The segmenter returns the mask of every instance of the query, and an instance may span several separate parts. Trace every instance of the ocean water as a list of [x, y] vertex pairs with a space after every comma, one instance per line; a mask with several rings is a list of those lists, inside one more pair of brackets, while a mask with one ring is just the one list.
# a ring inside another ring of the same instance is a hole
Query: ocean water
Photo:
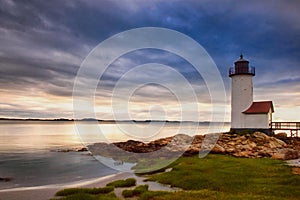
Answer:
[[130, 139], [142, 141], [146, 142], [160, 138], [166, 137], [181, 133], [190, 135], [203, 134], [214, 131], [229, 131], [229, 124], [215, 128], [210, 128], [208, 123], [163, 123], [159, 122], [153, 123], [133, 123], [125, 122], [117, 124], [112, 123], [81, 122], [78, 124], [71, 122], [66, 122], [19, 121], [0, 121], [0, 177], [11, 177], [13, 181], [5, 182], [0, 182], [0, 190], [9, 188], [38, 186], [71, 182], [106, 176], [118, 172], [102, 164], [87, 152], [57, 152], [57, 150], [66, 149], [76, 149], [81, 148], [88, 144], [98, 142], [108, 142], [125, 141]]

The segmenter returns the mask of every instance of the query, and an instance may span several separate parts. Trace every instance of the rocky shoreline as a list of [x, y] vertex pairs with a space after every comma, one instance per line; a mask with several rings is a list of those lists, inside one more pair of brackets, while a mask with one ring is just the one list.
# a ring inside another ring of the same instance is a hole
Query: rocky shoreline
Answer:
[[171, 153], [182, 152], [184, 156], [188, 156], [198, 154], [200, 149], [210, 149], [210, 153], [221, 154], [225, 154], [237, 157], [256, 158], [271, 158], [281, 160], [287, 160], [298, 159], [300, 154], [300, 138], [290, 138], [283, 135], [273, 136], [269, 136], [261, 132], [254, 132], [256, 133], [243, 135], [228, 133], [222, 133], [219, 138], [216, 144], [210, 144], [205, 147], [201, 147], [206, 135], [197, 135], [192, 137], [182, 134], [160, 139], [147, 143], [131, 140], [124, 142], [120, 142], [108, 144], [104, 143], [97, 143], [88, 146], [89, 151], [94, 155], [98, 155], [110, 157], [114, 159], [121, 159], [126, 157], [127, 160], [136, 161], [140, 158], [142, 158], [144, 153], [155, 152], [155, 156], [167, 157]]
[[12, 178], [10, 177], [0, 177], [0, 182], [8, 182], [12, 180]]
[[50, 150], [50, 152], [60, 152], [64, 153], [73, 152], [85, 152], [89, 150], [85, 147], [81, 147], [79, 148], [63, 148], [54, 150]]

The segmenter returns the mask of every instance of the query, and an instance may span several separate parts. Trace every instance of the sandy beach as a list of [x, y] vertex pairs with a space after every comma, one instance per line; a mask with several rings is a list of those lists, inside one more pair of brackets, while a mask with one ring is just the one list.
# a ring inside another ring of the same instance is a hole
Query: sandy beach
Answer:
[[[142, 185], [146, 183], [142, 181], [146, 178], [134, 175], [136, 174], [125, 172], [119, 172], [119, 173], [99, 178], [92, 179], [69, 183], [64, 184], [50, 185], [43, 186], [29, 187], [16, 188], [0, 190], [0, 200], [21, 200], [19, 199], [26, 200], [48, 200], [54, 197], [55, 193], [60, 190], [66, 188], [82, 187], [89, 188], [100, 187], [104, 187], [106, 184], [116, 180], [120, 180], [130, 178], [135, 178], [137, 181], [137, 185]], [[153, 191], [161, 190], [166, 191], [175, 191], [179, 189], [175, 188], [171, 188], [168, 186], [164, 185], [154, 182], [148, 182], [145, 184], [149, 185], [149, 189]]]
[[55, 193], [60, 190], [65, 188], [78, 187], [87, 187], [91, 188], [96, 187], [102, 187], [106, 185], [108, 183], [112, 181], [117, 180], [124, 179], [132, 177], [136, 178], [135, 174], [121, 172], [116, 174], [110, 175], [104, 177], [86, 180], [70, 183], [63, 184], [51, 185], [32, 187], [28, 187], [16, 188], [0, 190], [0, 200], [21, 200], [19, 199], [26, 200], [48, 200], [53, 197], [54, 197]]

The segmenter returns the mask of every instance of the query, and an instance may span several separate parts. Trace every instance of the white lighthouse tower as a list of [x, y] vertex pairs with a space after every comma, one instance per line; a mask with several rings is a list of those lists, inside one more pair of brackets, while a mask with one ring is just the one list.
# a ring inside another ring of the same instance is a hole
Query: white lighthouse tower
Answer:
[[255, 74], [255, 68], [249, 66], [249, 61], [245, 60], [242, 54], [239, 59], [234, 63], [234, 67], [229, 68], [229, 76], [232, 80], [231, 87], [232, 87], [231, 94], [231, 130], [260, 130], [269, 133], [271, 129], [272, 115], [274, 111], [272, 101], [253, 102], [253, 83], [252, 79]]
[[255, 68], [253, 67], [249, 67], [249, 61], [243, 59], [243, 55], [241, 55], [239, 60], [236, 61], [234, 67], [230, 68], [229, 74], [229, 78], [230, 76], [232, 80], [231, 88], [232, 86], [231, 95], [231, 106], [232, 110], [231, 115], [231, 128], [236, 129], [245, 128], [245, 122], [244, 115], [242, 112], [246, 110], [252, 104], [253, 100], [253, 83], [252, 79], [255, 74]]

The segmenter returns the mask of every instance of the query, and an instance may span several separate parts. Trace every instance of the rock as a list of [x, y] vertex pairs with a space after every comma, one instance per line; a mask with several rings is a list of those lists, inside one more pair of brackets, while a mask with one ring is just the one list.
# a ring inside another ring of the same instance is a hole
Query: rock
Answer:
[[225, 152], [231, 154], [236, 152], [235, 148], [229, 148], [225, 149], [227, 151]]
[[56, 152], [60, 152], [65, 153], [74, 151], [71, 149], [59, 149], [57, 150], [56, 151]]
[[0, 177], [0, 181], [7, 182], [11, 181], [13, 179], [9, 177]]
[[169, 168], [165, 169], [165, 172], [170, 172], [174, 169], [172, 168]]
[[214, 144], [216, 145], [212, 148], [211, 152], [214, 153], [225, 153], [225, 149], [221, 146], [217, 144]]
[[254, 148], [253, 145], [247, 144], [241, 146], [241, 150], [243, 150], [244, 152], [244, 150], [248, 151], [253, 149]]
[[273, 137], [270, 137], [269, 140], [269, 147], [273, 149], [278, 148], [282, 148], [287, 146], [286, 143], [281, 140], [278, 139]]
[[257, 147], [256, 143], [255, 143], [251, 141], [249, 141], [248, 144], [251, 149], [255, 149]]
[[266, 157], [267, 158], [272, 157], [273, 154], [266, 150], [261, 150], [257, 152], [258, 154], [257, 155], [261, 157]]
[[236, 145], [236, 142], [232, 141], [231, 141], [227, 143], [227, 145], [234, 146]]
[[261, 132], [256, 132], [252, 135], [256, 138], [262, 140], [267, 140], [269, 136], [268, 136], [265, 134]]
[[272, 158], [278, 160], [285, 160], [285, 155], [284, 154], [276, 153], [272, 155]]
[[275, 135], [277, 138], [286, 138], [287, 137], [287, 133], [283, 132], [281, 132]]
[[245, 140], [240, 143], [243, 145], [249, 144], [247, 143], [250, 141], [247, 140]]
[[295, 174], [300, 175], [300, 168], [299, 167], [295, 167], [293, 168], [292, 169], [292, 173]]
[[298, 151], [288, 148], [286, 148], [278, 150], [278, 152], [274, 153], [272, 156], [273, 159], [282, 160], [287, 160], [298, 159], [299, 157]]
[[237, 144], [241, 144], [243, 141], [240, 139], [238, 139], [234, 142]]
[[253, 157], [253, 153], [250, 151], [239, 151], [241, 152], [237, 152], [233, 154], [233, 156], [238, 157], [247, 157], [245, 158]]
[[[278, 138], [272, 137], [260, 132], [255, 132], [254, 134], [242, 135], [224, 133], [220, 135], [198, 135], [191, 137], [187, 135], [179, 134], [175, 136], [160, 139], [147, 143], [131, 140], [124, 142], [119, 142], [110, 144], [100, 143], [89, 146], [89, 150], [95, 155], [104, 155], [108, 157], [116, 157], [121, 160], [124, 157], [137, 160], [145, 155], [144, 153], [155, 152], [155, 156], [167, 157], [167, 156], [182, 152], [184, 156], [188, 156], [198, 154], [200, 149], [203, 151], [212, 153], [232, 155], [238, 157], [271, 157], [283, 160], [299, 158], [300, 150], [300, 139], [293, 138], [293, 140], [287, 144]], [[214, 145], [216, 139], [218, 139], [216, 144]], [[136, 153], [133, 156], [132, 152]]]
[[196, 135], [195, 137], [194, 135], [194, 139], [192, 143], [193, 144], [201, 144], [203, 142], [204, 136], [205, 135]]
[[78, 152], [84, 152], [89, 150], [85, 147], [83, 147], [76, 150]]
[[200, 149], [200, 147], [195, 146], [193, 145], [192, 147], [191, 145], [185, 153], [185, 155], [191, 155], [198, 154]]

